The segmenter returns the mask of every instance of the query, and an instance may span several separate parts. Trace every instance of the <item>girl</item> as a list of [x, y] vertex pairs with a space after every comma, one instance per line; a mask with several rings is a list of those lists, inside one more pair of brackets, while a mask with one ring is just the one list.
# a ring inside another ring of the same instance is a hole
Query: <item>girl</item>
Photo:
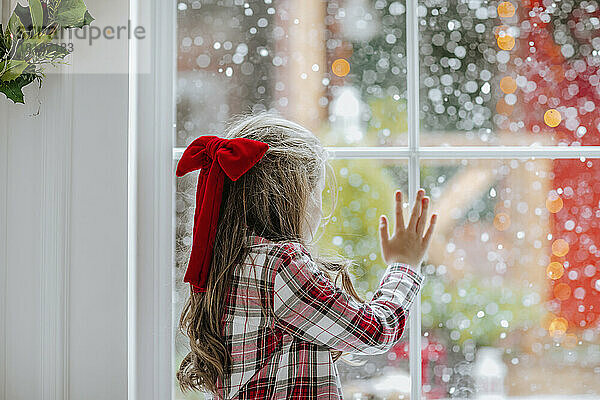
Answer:
[[[327, 160], [327, 152], [311, 132], [295, 123], [266, 112], [257, 114], [236, 116], [227, 124], [224, 139], [213, 136], [199, 138], [187, 148], [178, 165], [178, 176], [200, 167], [194, 231], [194, 246], [197, 238], [204, 238], [199, 247], [214, 240], [211, 257], [206, 256], [204, 287], [198, 284], [198, 270], [190, 274], [190, 265], [203, 257], [197, 252], [191, 256], [185, 281], [194, 284], [180, 318], [180, 330], [189, 337], [191, 351], [183, 360], [177, 373], [180, 389], [205, 391], [210, 399], [342, 399], [343, 395], [335, 361], [344, 353], [365, 354], [380, 354], [389, 350], [402, 336], [410, 307], [425, 278], [417, 269], [429, 244], [436, 218], [433, 214], [426, 232], [428, 199], [420, 189], [407, 228], [403, 220], [401, 191], [395, 192], [395, 230], [389, 237], [387, 217], [380, 216], [379, 230], [382, 259], [388, 266], [370, 303], [361, 299], [354, 289], [348, 270], [352, 260], [319, 257], [313, 247], [322, 216], [322, 196], [328, 171], [333, 172]], [[206, 196], [216, 197], [216, 213], [206, 213]], [[203, 219], [202, 212], [214, 219], [213, 223]], [[337, 187], [332, 172], [334, 201]], [[203, 159], [201, 167], [190, 163]], [[340, 277], [342, 289], [336, 286]], [[251, 160], [245, 165], [239, 160]], [[225, 175], [216, 174], [222, 169]]]

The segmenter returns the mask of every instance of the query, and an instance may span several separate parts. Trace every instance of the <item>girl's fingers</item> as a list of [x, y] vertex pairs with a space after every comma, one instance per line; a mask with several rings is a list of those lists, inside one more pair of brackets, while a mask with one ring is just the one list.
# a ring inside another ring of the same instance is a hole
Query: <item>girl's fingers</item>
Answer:
[[395, 195], [395, 232], [398, 233], [405, 229], [406, 229], [403, 217], [402, 199], [402, 195], [401, 191], [397, 191]]
[[429, 198], [425, 197], [422, 200], [422, 208], [421, 213], [417, 222], [416, 231], [419, 236], [422, 236], [426, 222], [428, 207], [429, 209]]
[[428, 246], [431, 239], [435, 224], [437, 220], [437, 214], [433, 214], [431, 217], [430, 224], [428, 230], [427, 230], [423, 239], [425, 247], [427, 247]]
[[387, 219], [383, 214], [380, 218], [379, 227], [380, 236], [382, 245], [386, 243], [389, 239], [389, 235], [388, 228]]
[[421, 208], [421, 199], [423, 195], [423, 191], [419, 190], [417, 194], [414, 206], [412, 211], [411, 216], [408, 227], [408, 230], [413, 231], [415, 231], [418, 218], [420, 214]]

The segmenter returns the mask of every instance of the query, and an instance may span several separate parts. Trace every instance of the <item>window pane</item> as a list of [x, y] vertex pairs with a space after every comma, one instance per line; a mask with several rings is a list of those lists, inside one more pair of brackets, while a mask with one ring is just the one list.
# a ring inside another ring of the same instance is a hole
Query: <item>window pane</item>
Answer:
[[557, 399], [585, 398], [574, 395], [597, 397], [600, 393], [600, 335], [598, 312], [600, 308], [600, 227], [599, 223], [600, 179], [600, 159], [550, 160], [430, 160], [422, 162], [421, 183], [432, 200], [433, 211], [439, 214], [436, 232], [422, 269], [427, 281], [422, 293], [422, 330], [426, 376], [423, 380], [424, 398], [464, 397], [476, 391], [482, 398], [503, 398], [558, 395]]
[[405, 10], [404, 2], [353, 0], [341, 2], [320, 0], [265, 2], [187, 0], [178, 2], [177, 146], [183, 147], [202, 134], [216, 134], [222, 131], [222, 125], [231, 115], [254, 110], [276, 109], [283, 115], [306, 126], [321, 138], [324, 144], [346, 146], [407, 145]]
[[[408, 189], [408, 175], [407, 162], [403, 160], [384, 160], [357, 159], [353, 160], [335, 160], [331, 162], [337, 180], [338, 194], [337, 203], [330, 221], [319, 232], [318, 250], [322, 252], [332, 252], [355, 260], [355, 266], [350, 270], [356, 290], [361, 297], [367, 301], [371, 300], [374, 292], [377, 288], [386, 266], [381, 257], [378, 226], [380, 215], [385, 214], [390, 224], [390, 232], [394, 227], [394, 190], [401, 190], [406, 194]], [[344, 398], [353, 399], [409, 398], [410, 394], [410, 383], [408, 352], [409, 342], [409, 328], [407, 319], [402, 339], [386, 354], [365, 356], [355, 355], [349, 357], [350, 361], [363, 364], [354, 366], [340, 360], [336, 363], [343, 385]], [[323, 215], [327, 216], [332, 210], [330, 193], [323, 193]]]
[[584, 2], [474, 1], [421, 0], [419, 7], [420, 24], [421, 122], [421, 144], [426, 145], [526, 145], [537, 143], [544, 145], [572, 144], [577, 145], [599, 145], [600, 139], [597, 112], [600, 101], [598, 90], [600, 57], [598, 53], [600, 45], [597, 2]]
[[[191, 172], [182, 177], [176, 178], [175, 221], [175, 263], [173, 302], [173, 320], [172, 325], [174, 341], [173, 370], [174, 400], [200, 400], [205, 398], [203, 394], [194, 392], [182, 393], [176, 377], [176, 373], [180, 366], [183, 359], [189, 352], [190, 346], [188, 337], [181, 334], [178, 328], [180, 315], [189, 296], [189, 284], [183, 281], [192, 246], [192, 235], [196, 189], [199, 172]], [[175, 173], [178, 160], [174, 160], [173, 173]]]

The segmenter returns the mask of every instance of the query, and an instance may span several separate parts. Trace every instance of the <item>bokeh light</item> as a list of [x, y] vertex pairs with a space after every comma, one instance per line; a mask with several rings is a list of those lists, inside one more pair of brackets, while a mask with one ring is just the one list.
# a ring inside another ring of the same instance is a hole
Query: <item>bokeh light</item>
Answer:
[[562, 119], [561, 115], [559, 111], [555, 109], [548, 109], [544, 114], [544, 121], [547, 125], [551, 127], [555, 127], [559, 125]]
[[558, 283], [558, 284], [554, 286], [553, 292], [555, 297], [560, 300], [567, 300], [570, 296], [571, 294], [571, 290], [570, 286], [564, 283]]
[[563, 257], [564, 256], [568, 253], [569, 249], [569, 245], [567, 241], [563, 239], [556, 239], [552, 244], [552, 252], [555, 256], [559, 257]]
[[515, 45], [515, 38], [512, 36], [506, 33], [501, 33], [498, 37], [497, 39], [498, 47], [503, 50], [507, 50], [508, 51], [513, 49]]
[[494, 226], [497, 230], [502, 231], [507, 230], [510, 225], [510, 216], [506, 213], [501, 212], [496, 214], [494, 218], [494, 223], [493, 221]]
[[564, 273], [564, 268], [562, 264], [558, 262], [551, 262], [548, 266], [546, 271], [547, 275], [550, 279], [556, 280], [562, 277]]
[[517, 88], [516, 80], [513, 78], [509, 76], [504, 76], [500, 81], [500, 87], [502, 91], [506, 94], [510, 94], [515, 92]]
[[552, 336], [556, 337], [557, 336], [561, 336], [566, 333], [566, 332], [568, 328], [568, 322], [565, 318], [561, 317], [560, 317], [553, 319], [551, 323], [549, 328], [549, 332]]
[[340, 58], [341, 59], [336, 59], [332, 64], [332, 71], [336, 76], [343, 77], [347, 75], [349, 73], [350, 69], [350, 65], [348, 61], [344, 59]]
[[515, 7], [511, 2], [505, 1], [501, 3], [500, 3], [497, 8], [498, 14], [499, 16], [504, 18], [508, 18], [512, 17], [515, 13]]
[[555, 197], [549, 196], [546, 200], [546, 207], [550, 213], [556, 213], [560, 211], [563, 207], [563, 202], [562, 198], [557, 195]]

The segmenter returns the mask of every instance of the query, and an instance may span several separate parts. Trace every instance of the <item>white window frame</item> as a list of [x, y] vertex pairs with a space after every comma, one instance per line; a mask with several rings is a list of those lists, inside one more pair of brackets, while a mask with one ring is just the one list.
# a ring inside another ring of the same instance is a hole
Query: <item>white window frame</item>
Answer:
[[[175, 191], [174, 164], [185, 149], [174, 147], [175, 123], [176, 35], [176, 2], [152, 0], [143, 3], [139, 0], [130, 0], [132, 24], [139, 15], [142, 6], [151, 11], [153, 26], [150, 39], [153, 51], [151, 75], [137, 75], [143, 68], [137, 66], [136, 44], [132, 42], [130, 85], [131, 102], [130, 141], [130, 213], [131, 217], [129, 233], [129, 399], [147, 399], [162, 400], [174, 397], [174, 389], [173, 328], [177, 322], [172, 303], [174, 257]], [[427, 159], [485, 159], [576, 158], [587, 157], [600, 158], [600, 146], [419, 146], [419, 64], [417, 0], [407, 0], [407, 19], [408, 147], [326, 147], [334, 159], [408, 159], [409, 179], [409, 195], [411, 207], [420, 184], [420, 161]], [[419, 293], [410, 312], [409, 322], [411, 398], [421, 400], [421, 297]], [[147, 226], [154, 235], [142, 235], [140, 225]]]
[[174, 224], [175, 178], [173, 172], [172, 151], [176, 117], [175, 109], [176, 45], [176, 13], [177, 1], [153, 0], [129, 0], [129, 17], [132, 26], [146, 26], [145, 48], [139, 40], [131, 40], [129, 50], [129, 107], [128, 172], [128, 303], [127, 311], [128, 331], [127, 359], [128, 363], [128, 400], [162, 400], [174, 398], [173, 325], [173, 314]]

